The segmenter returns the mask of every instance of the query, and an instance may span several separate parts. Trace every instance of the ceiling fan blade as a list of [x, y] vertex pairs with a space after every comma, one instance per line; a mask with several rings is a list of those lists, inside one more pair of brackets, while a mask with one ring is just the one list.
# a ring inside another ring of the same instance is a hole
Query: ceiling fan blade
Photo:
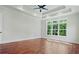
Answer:
[[42, 5], [38, 5], [39, 9], [41, 6]]
[[43, 7], [47, 6], [45, 5], [38, 5], [37, 4], [38, 8], [33, 8], [35, 9], [39, 9], [40, 11], [41, 13], [42, 11], [42, 9], [47, 10], [49, 9]]
[[46, 5], [43, 5], [44, 8]]
[[43, 8], [41, 9], [48, 10], [47, 8]]
[[39, 8], [42, 8], [46, 6], [47, 5], [38, 5]]
[[36, 9], [41, 9], [39, 8], [33, 8]]

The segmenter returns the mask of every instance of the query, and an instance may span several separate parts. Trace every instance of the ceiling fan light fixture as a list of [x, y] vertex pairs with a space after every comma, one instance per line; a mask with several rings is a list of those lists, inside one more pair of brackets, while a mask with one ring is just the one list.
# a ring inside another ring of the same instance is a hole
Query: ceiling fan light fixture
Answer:
[[48, 9], [44, 7], [47, 5], [36, 5], [39, 7], [33, 9], [39, 9], [41, 13], [42, 11], [43, 10], [48, 10]]

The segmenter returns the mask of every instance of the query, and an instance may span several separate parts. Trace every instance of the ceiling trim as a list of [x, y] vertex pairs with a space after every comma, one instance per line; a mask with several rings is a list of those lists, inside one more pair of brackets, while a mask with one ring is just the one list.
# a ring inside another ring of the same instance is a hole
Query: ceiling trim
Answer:
[[3, 5], [4, 7], [13, 9], [21, 12], [25, 14], [27, 14], [34, 17], [43, 17], [35, 13], [31, 12], [27, 10], [25, 10], [22, 8], [13, 7], [10, 5]]

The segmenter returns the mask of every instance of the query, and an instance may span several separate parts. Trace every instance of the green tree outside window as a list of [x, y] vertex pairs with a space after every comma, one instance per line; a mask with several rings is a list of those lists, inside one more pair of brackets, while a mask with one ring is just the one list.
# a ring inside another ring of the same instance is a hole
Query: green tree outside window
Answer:
[[60, 24], [59, 25], [59, 35], [62, 36], [66, 36], [66, 35], [67, 29], [66, 31], [67, 27], [67, 24], [66, 23], [62, 23]]

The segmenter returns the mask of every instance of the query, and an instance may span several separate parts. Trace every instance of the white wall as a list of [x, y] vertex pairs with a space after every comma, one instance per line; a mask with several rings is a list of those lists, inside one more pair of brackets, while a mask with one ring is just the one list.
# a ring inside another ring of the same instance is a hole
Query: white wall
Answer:
[[41, 37], [44, 38], [46, 37], [46, 20], [41, 20]]
[[74, 41], [77, 41], [79, 44], [79, 14], [76, 15], [77, 22], [76, 20], [76, 24], [77, 28], [76, 26], [77, 30], [76, 28], [77, 32], [76, 30], [77, 35], [77, 39]]
[[[79, 43], [79, 35], [78, 37], [79, 33], [79, 25], [78, 27], [79, 21], [79, 12], [77, 13], [73, 13], [66, 15], [64, 15], [56, 17], [52, 17], [47, 19], [41, 22], [45, 22], [44, 21], [46, 22], [52, 20], [58, 20], [56, 21], [67, 19], [67, 36], [57, 36], [53, 35], [49, 36], [45, 34], [48, 34], [46, 33], [47, 26], [43, 24], [42, 25], [43, 27], [42, 28], [44, 27], [45, 29], [41, 29], [45, 32], [43, 34], [42, 32], [42, 37], [48, 38], [48, 40], [52, 39], [64, 41], [74, 43]], [[46, 26], [46, 27], [45, 27], [45, 26]]]
[[[2, 32], [2, 14], [0, 12], [0, 32]], [[2, 33], [0, 33], [0, 43], [2, 38]]]
[[8, 7], [0, 6], [0, 13], [4, 14], [3, 15], [3, 20], [2, 18], [3, 26], [3, 36], [1, 42], [2, 43], [7, 43], [17, 41], [31, 39], [37, 38], [41, 38], [41, 18], [32, 16], [27, 14], [25, 14], [15, 9], [10, 8]]

